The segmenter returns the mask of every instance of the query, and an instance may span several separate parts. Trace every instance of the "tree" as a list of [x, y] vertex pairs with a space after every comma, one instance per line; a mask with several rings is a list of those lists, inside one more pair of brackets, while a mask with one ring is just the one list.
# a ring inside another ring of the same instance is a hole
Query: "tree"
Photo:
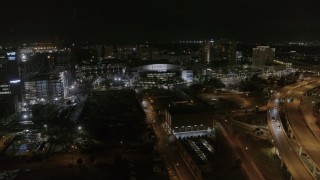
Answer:
[[203, 75], [199, 77], [199, 81], [203, 83], [207, 82], [209, 80], [209, 76], [207, 75]]
[[202, 91], [204, 87], [204, 85], [200, 84], [193, 84], [189, 87], [192, 89], [197, 93]]
[[91, 155], [89, 159], [91, 163], [94, 163], [95, 161], [95, 156], [93, 155]]
[[263, 86], [260, 83], [249, 80], [242, 80], [239, 85], [239, 89], [244, 92], [261, 92], [263, 90]]
[[77, 163], [80, 167], [83, 163], [83, 159], [82, 158], [79, 158], [77, 159]]
[[267, 81], [264, 79], [258, 76], [258, 74], [255, 74], [251, 76], [250, 81], [256, 83], [263, 84], [267, 84]]
[[225, 87], [225, 84], [223, 83], [222, 82], [220, 79], [216, 78], [211, 78], [209, 79], [203, 83], [210, 88], [215, 89], [213, 90], [217, 89], [220, 89]]

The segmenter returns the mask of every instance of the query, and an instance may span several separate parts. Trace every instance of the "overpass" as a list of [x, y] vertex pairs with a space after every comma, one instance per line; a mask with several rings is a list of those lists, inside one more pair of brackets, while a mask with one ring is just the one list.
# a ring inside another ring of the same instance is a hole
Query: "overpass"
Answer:
[[314, 176], [316, 176], [320, 169], [320, 142], [318, 134], [319, 133], [318, 128], [311, 127], [311, 126], [306, 118], [300, 108], [301, 103], [301, 99], [305, 93], [315, 88], [320, 86], [320, 82], [313, 82], [315, 83], [306, 84], [292, 91], [288, 96], [292, 102], [287, 102], [285, 105], [285, 109], [287, 117], [288, 125], [288, 134], [290, 138], [298, 141], [299, 149], [299, 155], [303, 154], [301, 153], [307, 154], [307, 157], [310, 157], [309, 162], [311, 165], [310, 171], [311, 170]]
[[[309, 80], [307, 81], [301, 82], [287, 86], [282, 89], [277, 93], [272, 96], [268, 103], [268, 116], [267, 114], [268, 125], [276, 147], [277, 147], [281, 161], [281, 165], [285, 165], [290, 173], [291, 174], [291, 178], [296, 179], [315, 179], [315, 175], [314, 171], [310, 171], [307, 167], [303, 162], [300, 156], [301, 154], [300, 152], [296, 152], [292, 143], [282, 125], [279, 114], [280, 109], [279, 105], [283, 98], [285, 99], [294, 91], [298, 88], [300, 88], [306, 85], [312, 84], [316, 82], [315, 80]], [[289, 122], [288, 117], [287, 120]]]

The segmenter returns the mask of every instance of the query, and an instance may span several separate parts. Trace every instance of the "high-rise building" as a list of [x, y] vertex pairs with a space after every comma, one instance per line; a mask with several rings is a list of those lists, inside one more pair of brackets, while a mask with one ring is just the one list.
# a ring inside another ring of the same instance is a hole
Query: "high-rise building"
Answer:
[[[54, 44], [48, 43], [37, 43], [30, 46], [26, 46], [22, 49], [20, 49], [20, 53], [18, 57], [20, 70], [23, 98], [24, 98], [23, 102], [28, 104], [29, 103], [33, 104], [36, 103], [43, 103], [45, 102], [50, 103], [54, 103], [58, 100], [65, 98], [69, 95], [69, 88], [73, 85], [75, 74], [75, 61], [78, 57], [80, 62], [84, 56], [75, 57], [75, 49], [58, 49]], [[62, 87], [62, 92], [60, 92], [60, 84]], [[46, 87], [46, 89], [38, 89], [41, 87]], [[43, 92], [43, 95], [41, 95], [37, 92]], [[53, 93], [51, 92], [58, 92], [58, 95]]]
[[11, 114], [15, 112], [19, 109], [19, 102], [21, 102], [21, 88], [19, 70], [19, 64], [17, 60], [17, 52], [14, 50], [6, 50], [2, 48], [0, 50], [0, 108], [0, 116], [5, 116]]
[[233, 41], [224, 39], [222, 40], [218, 40], [215, 44], [215, 50], [213, 59], [218, 61], [222, 61], [227, 63], [230, 65], [234, 65], [236, 61], [236, 52], [237, 46], [235, 41]]
[[275, 55], [275, 48], [271, 48], [268, 46], [258, 46], [255, 48], [253, 48], [252, 57], [252, 66], [258, 68], [263, 67], [265, 65], [272, 63], [274, 59]]
[[208, 41], [205, 41], [203, 47], [203, 62], [207, 64], [210, 64], [211, 61], [212, 63], [213, 59], [213, 49], [214, 41], [212, 40]]
[[146, 43], [147, 44], [143, 44], [139, 45], [137, 50], [138, 50], [139, 59], [142, 60], [149, 60], [154, 59], [153, 56], [153, 47]]
[[5, 50], [0, 46], [0, 73], [6, 71], [7, 67], [7, 63], [6, 54]]
[[205, 43], [203, 47], [204, 63], [209, 64], [214, 64], [214, 62], [224, 62], [230, 65], [232, 65], [235, 63], [236, 53], [236, 43], [237, 42], [228, 40], [222, 39], [224, 40], [219, 40], [215, 41], [211, 40], [209, 41], [205, 41]]

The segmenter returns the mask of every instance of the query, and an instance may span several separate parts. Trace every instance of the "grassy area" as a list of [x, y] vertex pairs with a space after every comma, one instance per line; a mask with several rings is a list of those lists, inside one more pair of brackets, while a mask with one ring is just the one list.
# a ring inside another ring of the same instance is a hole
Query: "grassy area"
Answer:
[[258, 168], [266, 179], [270, 180], [281, 179], [288, 179], [285, 170], [282, 169], [278, 157], [274, 156], [275, 151], [273, 145], [269, 141], [258, 139], [260, 138], [255, 137], [242, 133], [243, 134], [239, 134], [239, 140], [248, 147], [248, 153], [249, 157], [251, 157]]
[[258, 114], [242, 115], [234, 117], [235, 120], [245, 123], [252, 125], [266, 125], [266, 120], [265, 122], [266, 114], [267, 113], [260, 113]]

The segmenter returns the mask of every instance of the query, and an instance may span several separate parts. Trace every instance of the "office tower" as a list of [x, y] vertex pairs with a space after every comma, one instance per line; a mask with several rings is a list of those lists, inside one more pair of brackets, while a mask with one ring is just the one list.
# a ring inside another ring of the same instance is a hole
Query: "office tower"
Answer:
[[224, 39], [221, 40], [213, 41], [214, 40], [206, 41], [203, 47], [204, 63], [209, 64], [215, 64], [215, 62], [222, 63], [226, 63], [227, 65], [231, 65], [235, 64], [236, 50], [236, 43], [237, 42]]
[[6, 50], [2, 48], [0, 48], [0, 108], [0, 117], [6, 116], [11, 114], [19, 110], [20, 106], [19, 102], [21, 102], [21, 88], [19, 70], [19, 64], [17, 60], [17, 52], [14, 50]]
[[234, 41], [224, 39], [222, 40], [218, 40], [215, 44], [215, 48], [214, 55], [213, 59], [218, 61], [222, 61], [223, 62], [228, 63], [228, 65], [234, 65], [236, 60], [236, 48], [237, 50], [236, 42]]
[[252, 57], [252, 66], [258, 68], [260, 68], [267, 64], [269, 64], [273, 62], [275, 55], [275, 48], [271, 48], [268, 46], [258, 46], [255, 48], [253, 48]]

